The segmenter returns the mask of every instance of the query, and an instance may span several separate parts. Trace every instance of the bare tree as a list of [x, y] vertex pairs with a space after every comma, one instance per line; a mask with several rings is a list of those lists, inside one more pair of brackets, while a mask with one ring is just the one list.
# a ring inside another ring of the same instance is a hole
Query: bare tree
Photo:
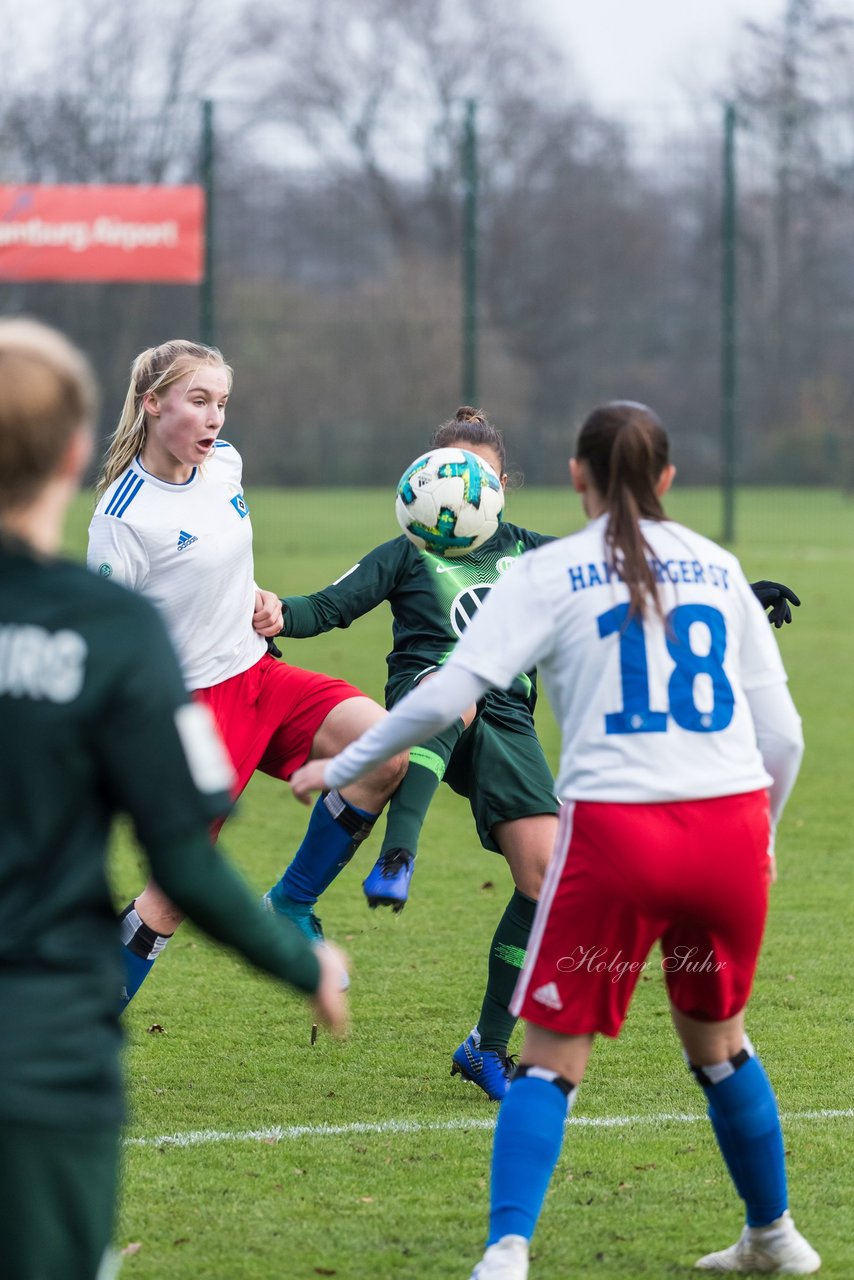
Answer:
[[460, 130], [463, 100], [474, 97], [480, 105], [485, 148], [502, 114], [503, 104], [514, 96], [561, 95], [563, 68], [541, 32], [522, 23], [511, 0], [314, 0], [294, 7], [288, 22], [282, 24], [276, 4], [246, 6], [244, 50], [252, 57], [258, 82], [266, 86], [257, 106], [264, 119], [278, 118], [301, 138], [315, 160], [331, 173], [357, 175], [368, 187], [396, 246], [402, 250], [427, 217], [441, 249], [456, 245]]

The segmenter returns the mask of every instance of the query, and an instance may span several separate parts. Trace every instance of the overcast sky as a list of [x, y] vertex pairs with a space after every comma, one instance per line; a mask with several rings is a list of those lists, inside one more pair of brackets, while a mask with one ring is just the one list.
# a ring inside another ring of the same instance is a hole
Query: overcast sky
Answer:
[[[558, 44], [571, 56], [580, 92], [602, 105], [655, 103], [683, 95], [686, 88], [709, 93], [720, 85], [745, 20], [777, 21], [785, 9], [786, 0], [516, 0], [519, 14], [552, 31]], [[0, 22], [7, 38], [13, 32], [12, 48], [25, 67], [38, 66], [51, 19], [64, 11], [71, 0], [39, 0], [43, 23], [35, 24], [20, 0], [0, 0]], [[240, 12], [243, 0], [210, 0], [213, 13], [225, 16]], [[143, 14], [152, 0], [134, 0]], [[284, 14], [289, 0], [278, 0]]]
[[721, 82], [744, 20], [764, 22], [777, 20], [785, 9], [785, 0], [523, 0], [520, 7], [553, 31], [572, 57], [583, 89], [600, 104], [656, 102], [673, 96], [680, 86], [713, 87]]

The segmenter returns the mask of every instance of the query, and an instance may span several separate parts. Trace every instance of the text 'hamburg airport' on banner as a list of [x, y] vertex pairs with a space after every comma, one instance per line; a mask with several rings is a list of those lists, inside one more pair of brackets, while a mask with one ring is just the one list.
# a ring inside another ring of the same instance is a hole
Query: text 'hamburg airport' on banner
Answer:
[[198, 284], [204, 276], [205, 199], [203, 187], [196, 185], [0, 185], [0, 280], [139, 282]]

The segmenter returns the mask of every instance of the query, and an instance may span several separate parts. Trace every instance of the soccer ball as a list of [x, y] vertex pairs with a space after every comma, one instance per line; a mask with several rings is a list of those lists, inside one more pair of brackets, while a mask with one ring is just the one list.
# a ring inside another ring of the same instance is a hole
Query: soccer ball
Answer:
[[463, 448], [452, 447], [436, 449], [419, 457], [406, 469], [398, 485], [395, 512], [402, 530], [418, 548], [445, 557], [458, 557], [477, 549], [496, 532], [502, 517], [504, 494], [499, 478], [491, 467], [477, 455]]

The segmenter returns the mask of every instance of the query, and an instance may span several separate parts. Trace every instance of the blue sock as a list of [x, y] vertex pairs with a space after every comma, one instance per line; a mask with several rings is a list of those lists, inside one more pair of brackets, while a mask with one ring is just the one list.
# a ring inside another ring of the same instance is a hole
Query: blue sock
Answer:
[[135, 903], [131, 903], [121, 914], [119, 921], [125, 979], [120, 1001], [119, 1013], [123, 1012], [148, 975], [157, 957], [165, 947], [170, 935], [160, 935], [144, 923], [135, 908]]
[[753, 1054], [752, 1046], [746, 1041], [746, 1047], [728, 1063], [693, 1069], [706, 1094], [709, 1115], [718, 1144], [738, 1193], [745, 1202], [748, 1227], [767, 1226], [785, 1211], [788, 1204], [784, 1149], [775, 1095], [769, 1080], [759, 1060]]
[[138, 956], [126, 946], [122, 946], [122, 956], [124, 967], [124, 984], [121, 995], [119, 1013], [123, 1012], [132, 999], [147, 976], [154, 963], [154, 959]]
[[530, 1240], [533, 1234], [553, 1171], [561, 1151], [565, 1123], [574, 1093], [573, 1086], [553, 1072], [538, 1067], [522, 1066], [513, 1080], [500, 1108], [494, 1139], [491, 1178], [491, 1201], [488, 1246], [507, 1235], [518, 1235]]
[[292, 861], [279, 881], [270, 892], [274, 901], [285, 896], [302, 903], [314, 904], [352, 857], [359, 843], [367, 837], [378, 815], [363, 811], [345, 800], [334, 790], [316, 800], [304, 838]]

